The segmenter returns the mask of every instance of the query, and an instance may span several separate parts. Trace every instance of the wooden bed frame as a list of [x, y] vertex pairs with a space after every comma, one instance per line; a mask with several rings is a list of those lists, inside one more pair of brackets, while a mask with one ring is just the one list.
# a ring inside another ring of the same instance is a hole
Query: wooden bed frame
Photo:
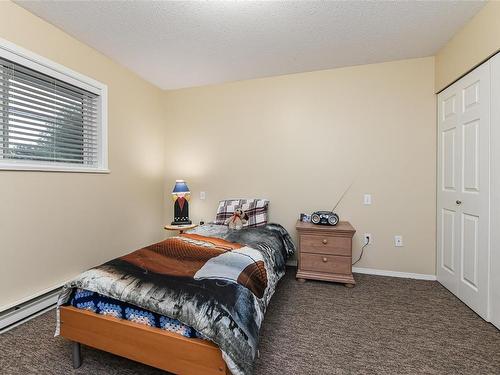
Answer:
[[70, 306], [60, 306], [60, 335], [73, 341], [73, 367], [78, 368], [81, 364], [80, 343], [85, 345], [108, 352], [176, 374], [195, 375], [227, 375], [231, 374], [222, 358], [222, 354], [218, 346], [207, 340], [188, 338], [178, 334], [116, 318], [100, 315]]

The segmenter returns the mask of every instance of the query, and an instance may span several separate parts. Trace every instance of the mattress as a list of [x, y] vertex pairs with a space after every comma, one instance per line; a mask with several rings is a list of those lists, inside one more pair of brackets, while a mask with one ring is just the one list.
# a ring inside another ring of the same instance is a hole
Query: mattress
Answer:
[[193, 328], [184, 324], [178, 320], [146, 310], [128, 303], [104, 296], [98, 293], [83, 289], [75, 288], [68, 304], [79, 309], [91, 311], [97, 314], [115, 317], [115, 318], [122, 319], [171, 332], [176, 333], [189, 338], [203, 338], [203, 336]]

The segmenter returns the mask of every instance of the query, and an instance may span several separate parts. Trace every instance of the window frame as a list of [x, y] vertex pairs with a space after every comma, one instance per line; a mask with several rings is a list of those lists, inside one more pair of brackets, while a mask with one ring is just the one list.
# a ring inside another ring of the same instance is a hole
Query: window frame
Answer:
[[97, 166], [81, 165], [66, 165], [61, 163], [42, 161], [44, 162], [36, 162], [32, 160], [22, 161], [18, 160], [0, 159], [0, 170], [37, 171], [66, 172], [99, 173], [109, 173], [108, 164], [108, 110], [107, 85], [72, 70], [64, 66], [18, 46], [4, 39], [0, 38], [0, 56], [13, 62], [27, 67], [49, 76], [93, 93], [99, 96], [98, 105], [98, 113], [99, 117], [98, 130], [98, 161]]

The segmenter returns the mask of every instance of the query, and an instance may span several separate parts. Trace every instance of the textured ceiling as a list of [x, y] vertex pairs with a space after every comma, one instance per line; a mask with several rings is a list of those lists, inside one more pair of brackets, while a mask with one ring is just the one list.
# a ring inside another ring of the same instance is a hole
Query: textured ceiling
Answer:
[[17, 1], [18, 4], [132, 70], [150, 82], [164, 89], [173, 89], [299, 72], [433, 55], [483, 6], [485, 2], [450, 1], [350, 2], [294, 2], [243, 1], [219, 2], [160, 2], [68, 1]]

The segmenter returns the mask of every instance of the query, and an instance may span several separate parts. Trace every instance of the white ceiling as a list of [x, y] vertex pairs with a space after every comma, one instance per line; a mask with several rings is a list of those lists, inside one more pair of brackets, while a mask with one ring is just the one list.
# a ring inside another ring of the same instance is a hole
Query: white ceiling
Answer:
[[173, 89], [277, 75], [433, 55], [483, 6], [485, 2], [455, 1], [341, 2], [321, 1], [307, 2], [283, 1], [173, 2], [57, 1], [18, 1], [18, 4], [132, 70], [150, 82], [164, 89]]

